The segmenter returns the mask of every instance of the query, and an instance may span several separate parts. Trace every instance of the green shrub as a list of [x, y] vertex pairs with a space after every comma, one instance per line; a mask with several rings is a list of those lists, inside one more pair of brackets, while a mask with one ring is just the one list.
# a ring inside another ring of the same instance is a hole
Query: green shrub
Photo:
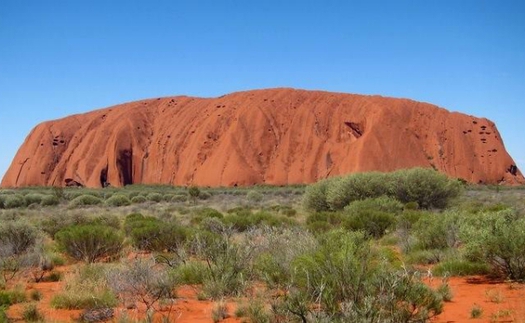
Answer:
[[377, 172], [370, 172], [366, 173], [357, 173], [337, 178], [332, 181], [327, 191], [327, 200], [328, 204], [332, 210], [340, 210], [354, 201], [384, 196], [389, 194], [391, 188], [389, 182], [390, 175]]
[[205, 263], [198, 261], [189, 261], [179, 266], [172, 271], [171, 274], [176, 282], [183, 284], [188, 284], [192, 285], [197, 284], [202, 284], [204, 281], [207, 269]]
[[369, 198], [361, 200], [354, 201], [347, 205], [344, 209], [346, 214], [352, 214], [361, 212], [365, 210], [371, 210], [384, 212], [392, 214], [398, 214], [402, 212], [404, 207], [402, 203], [393, 198], [386, 196], [381, 196], [376, 198]]
[[344, 220], [343, 224], [345, 228], [354, 231], [362, 231], [375, 238], [380, 238], [386, 233], [389, 228], [393, 227], [396, 221], [394, 215], [386, 212], [373, 210], [360, 210], [348, 216], [348, 218]]
[[195, 186], [190, 186], [188, 189], [188, 193], [189, 197], [194, 201], [195, 204], [197, 197], [198, 199], [201, 193], [201, 192], [199, 188]]
[[283, 298], [281, 308], [292, 317], [304, 320], [312, 314], [312, 304], [316, 304], [314, 311], [323, 313], [328, 320], [336, 320], [346, 322], [379, 322], [386, 317], [393, 322], [425, 321], [430, 317], [442, 311], [441, 297], [424, 284], [415, 276], [393, 270], [390, 264], [380, 260], [380, 256], [363, 234], [337, 230], [320, 237], [319, 247], [314, 251], [298, 257], [293, 264], [295, 269], [292, 281], [295, 288]]
[[184, 243], [187, 237], [187, 231], [182, 227], [172, 223], [166, 223], [156, 218], [150, 217], [144, 217], [140, 215], [127, 216], [125, 223], [125, 229], [131, 237], [133, 246], [141, 250], [156, 251], [175, 251]]
[[171, 198], [171, 202], [186, 202], [188, 198], [188, 196], [183, 194], [176, 194]]
[[525, 218], [519, 216], [511, 210], [484, 213], [464, 218], [465, 222], [461, 229], [461, 235], [462, 239], [465, 243], [466, 255], [469, 260], [486, 262], [491, 266], [494, 272], [499, 274], [503, 277], [515, 280], [525, 280]]
[[438, 286], [438, 287], [436, 291], [442, 297], [443, 301], [448, 302], [450, 302], [452, 299], [453, 298], [453, 294], [451, 289], [447, 282], [445, 282]]
[[148, 201], [157, 202], [157, 203], [162, 201], [163, 197], [162, 194], [154, 192], [148, 194], [147, 195], [146, 197]]
[[99, 198], [92, 195], [86, 194], [84, 194], [77, 197], [70, 201], [69, 206], [72, 207], [86, 206], [97, 205], [102, 204], [103, 200]]
[[43, 315], [38, 309], [36, 305], [37, 304], [32, 303], [25, 306], [22, 313], [22, 317], [24, 318], [25, 322], [39, 322], [44, 320], [44, 316]]
[[318, 212], [326, 211], [331, 210], [327, 200], [327, 191], [330, 185], [332, 180], [326, 179], [310, 185], [306, 187], [304, 195], [303, 200], [304, 207], [308, 210]]
[[131, 203], [136, 204], [145, 203], [147, 200], [147, 198], [143, 196], [137, 195], [139, 196], [135, 196], [131, 198]]
[[18, 255], [22, 254], [35, 245], [37, 240], [39, 236], [38, 230], [33, 226], [26, 222], [18, 221], [7, 221], [0, 224], [0, 245], [9, 247], [11, 253]]
[[55, 238], [59, 248], [75, 259], [85, 261], [91, 263], [106, 258], [112, 258], [118, 256], [123, 246], [123, 237], [113, 228], [101, 225], [93, 224], [78, 225], [65, 228], [56, 233]]
[[247, 200], [251, 201], [252, 202], [260, 202], [262, 201], [264, 197], [262, 193], [259, 192], [254, 190], [250, 190], [246, 195]]
[[26, 206], [25, 200], [23, 196], [18, 194], [14, 194], [16, 195], [9, 195], [5, 197], [3, 202], [4, 206], [4, 208], [8, 209], [13, 208], [17, 208]]
[[201, 192], [198, 197], [201, 200], [207, 200], [212, 197], [212, 194], [209, 192], [205, 191], [201, 191]]
[[104, 290], [96, 293], [91, 293], [87, 291], [67, 291], [53, 296], [50, 304], [52, 308], [73, 310], [71, 309], [92, 309], [114, 307], [118, 304], [118, 300], [112, 292], [108, 290]]
[[443, 208], [447, 206], [451, 200], [459, 195], [462, 190], [462, 184], [457, 180], [450, 179], [444, 174], [434, 170], [426, 168], [414, 168], [410, 169], [402, 170], [393, 173], [393, 182], [394, 196], [403, 203], [416, 202], [420, 208]]
[[31, 300], [36, 301], [37, 301], [41, 300], [43, 295], [42, 294], [40, 291], [36, 290], [32, 290], [30, 294], [30, 296]]
[[14, 290], [4, 291], [0, 291], [0, 307], [6, 305], [4, 306], [8, 306], [26, 301], [26, 296], [24, 291], [20, 288], [15, 288]]
[[438, 276], [462, 276], [481, 275], [485, 275], [490, 272], [490, 268], [487, 264], [483, 263], [473, 262], [466, 260], [447, 260], [437, 264], [437, 265], [433, 267], [433, 273]]
[[421, 216], [417, 223], [414, 224], [412, 228], [417, 239], [419, 248], [426, 249], [445, 249], [459, 246], [460, 242], [460, 225], [459, 221], [463, 214], [453, 211], [449, 211], [440, 214], [436, 213], [426, 213], [425, 215]]
[[105, 201], [105, 205], [115, 207], [126, 206], [131, 204], [131, 202], [127, 196], [120, 194], [115, 194], [109, 198]]
[[118, 302], [115, 294], [108, 288], [106, 277], [108, 269], [107, 265], [103, 264], [88, 264], [78, 268], [67, 277], [65, 286], [63, 292], [54, 295], [51, 301], [51, 308], [68, 309], [90, 309], [111, 308], [117, 306]]
[[306, 219], [306, 224], [309, 224], [319, 222], [326, 222], [332, 225], [338, 226], [342, 223], [345, 217], [342, 212], [328, 212], [324, 211], [326, 212], [316, 212], [309, 215]]
[[42, 199], [41, 204], [43, 206], [52, 206], [60, 204], [60, 200], [57, 196], [53, 195], [44, 195]]
[[45, 195], [38, 193], [29, 193], [24, 196], [25, 201], [25, 205], [37, 204], [41, 204], [43, 199]]

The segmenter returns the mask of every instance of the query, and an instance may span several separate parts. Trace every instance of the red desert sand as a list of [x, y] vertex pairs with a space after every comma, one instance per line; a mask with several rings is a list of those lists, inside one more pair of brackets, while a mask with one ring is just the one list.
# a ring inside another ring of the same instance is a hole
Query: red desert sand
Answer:
[[218, 186], [265, 184], [280, 185], [309, 183], [331, 176], [364, 171], [388, 171], [419, 166], [432, 167], [451, 176], [473, 183], [496, 184], [521, 184], [524, 178], [507, 152], [495, 124], [489, 120], [449, 111], [430, 104], [404, 99], [292, 89], [268, 89], [234, 93], [216, 98], [200, 98], [181, 96], [136, 101], [40, 124], [33, 129], [19, 150], [1, 183], [2, 187], [83, 185], [88, 187], [119, 186], [130, 184], [156, 184]]

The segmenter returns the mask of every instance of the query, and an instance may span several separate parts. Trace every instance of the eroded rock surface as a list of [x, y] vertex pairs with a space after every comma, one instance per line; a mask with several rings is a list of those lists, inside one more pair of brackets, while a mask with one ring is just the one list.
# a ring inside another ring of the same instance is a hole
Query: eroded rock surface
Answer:
[[33, 129], [19, 150], [1, 183], [2, 187], [16, 187], [37, 185], [102, 187], [107, 185], [118, 186], [135, 183], [216, 186], [252, 185], [260, 183], [280, 185], [313, 182], [328, 176], [373, 170], [388, 171], [419, 166], [430, 167], [473, 183], [500, 183], [515, 184], [525, 182], [522, 174], [506, 151], [495, 124], [486, 119], [448, 111], [430, 104], [405, 99], [289, 89], [269, 89], [234, 93], [216, 98], [200, 98], [181, 96], [136, 101], [40, 124]]

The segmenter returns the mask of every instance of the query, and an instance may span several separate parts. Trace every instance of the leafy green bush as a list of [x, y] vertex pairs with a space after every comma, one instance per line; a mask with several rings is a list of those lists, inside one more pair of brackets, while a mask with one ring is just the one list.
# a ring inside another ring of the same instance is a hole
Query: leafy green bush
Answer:
[[204, 281], [207, 269], [205, 263], [198, 261], [190, 261], [180, 265], [176, 268], [170, 273], [174, 278], [177, 283], [186, 284], [202, 284]]
[[173, 223], [166, 223], [154, 217], [145, 217], [139, 214], [132, 214], [127, 216], [124, 225], [126, 231], [131, 237], [133, 246], [141, 250], [156, 251], [174, 251], [186, 241], [187, 235], [187, 231], [182, 227]]
[[163, 198], [162, 194], [154, 192], [147, 194], [146, 198], [147, 198], [148, 201], [157, 202], [161, 202]]
[[135, 196], [131, 198], [131, 203], [136, 204], [145, 203], [147, 200], [147, 198], [143, 196], [139, 195], [137, 196]]
[[61, 230], [55, 234], [55, 239], [60, 249], [67, 253], [70, 256], [78, 260], [82, 260], [86, 262], [91, 263], [106, 258], [112, 258], [117, 256], [123, 248], [123, 237], [113, 228], [101, 225], [93, 224], [87, 224], [85, 225], [79, 225], [71, 226]]
[[24, 196], [25, 202], [26, 205], [37, 204], [41, 204], [42, 201], [45, 195], [40, 193], [29, 193]]
[[41, 205], [44, 206], [52, 206], [60, 204], [60, 200], [57, 196], [53, 195], [44, 195], [41, 201]]
[[490, 268], [488, 264], [468, 261], [466, 260], [449, 260], [439, 263], [433, 267], [433, 273], [438, 276], [460, 276], [481, 275], [485, 275], [490, 272]]
[[18, 194], [14, 194], [16, 195], [6, 195], [3, 202], [4, 208], [8, 209], [13, 208], [17, 208], [26, 206], [25, 200], [23, 196]]
[[400, 214], [403, 210], [404, 207], [402, 203], [393, 198], [386, 196], [381, 196], [376, 198], [368, 198], [361, 200], [357, 200], [352, 202], [344, 208], [346, 214], [351, 214], [358, 213], [367, 210], [371, 210], [384, 212], [392, 214]]
[[490, 264], [494, 272], [499, 274], [503, 277], [515, 280], [525, 280], [525, 218], [518, 215], [511, 210], [503, 210], [505, 211], [483, 213], [464, 218], [465, 222], [461, 229], [461, 235], [462, 239], [465, 243], [466, 255], [469, 260], [486, 262]]
[[462, 190], [462, 185], [459, 181], [450, 179], [445, 175], [431, 169], [416, 168], [397, 171], [393, 173], [381, 173], [377, 172], [357, 173], [341, 177], [337, 177], [320, 181], [307, 187], [305, 192], [304, 199], [305, 208], [314, 211], [341, 210], [352, 202], [369, 198], [377, 198], [383, 196], [389, 196], [398, 200], [403, 203], [415, 202], [421, 208], [445, 208], [451, 200], [459, 195]]
[[131, 204], [131, 202], [127, 196], [120, 194], [115, 194], [109, 198], [105, 201], [105, 205], [115, 207], [126, 206]]
[[24, 318], [25, 322], [40, 322], [44, 320], [44, 316], [43, 315], [38, 309], [36, 305], [37, 304], [32, 303], [25, 306], [22, 312], [22, 317]]
[[8, 247], [13, 254], [18, 255], [22, 254], [35, 245], [39, 235], [38, 231], [35, 227], [31, 225], [26, 222], [18, 221], [7, 221], [0, 224], [0, 246]]
[[259, 202], [263, 200], [264, 196], [263, 194], [255, 190], [250, 190], [246, 195], [247, 200], [251, 201], [252, 202]]
[[188, 196], [184, 194], [176, 194], [171, 198], [171, 202], [186, 202], [188, 198]]
[[463, 214], [455, 211], [449, 211], [440, 214], [434, 213], [426, 213], [414, 224], [412, 228], [417, 239], [417, 244], [419, 248], [426, 249], [443, 249], [455, 247], [458, 247], [460, 243], [460, 225], [459, 221]]
[[316, 304], [314, 311], [323, 313], [328, 320], [355, 322], [379, 322], [387, 318], [392, 322], [400, 322], [425, 321], [430, 317], [442, 311], [441, 297], [424, 284], [415, 276], [393, 270], [389, 264], [381, 261], [379, 255], [362, 233], [347, 232], [338, 230], [330, 232], [320, 238], [320, 245], [316, 250], [298, 257], [294, 262], [293, 288], [284, 298], [280, 307], [289, 315], [298, 319], [304, 320], [312, 314], [312, 304]]
[[62, 309], [90, 309], [111, 308], [117, 306], [118, 302], [116, 296], [109, 288], [107, 283], [106, 276], [108, 269], [106, 264], [88, 264], [87, 265], [79, 267], [67, 277], [65, 286], [63, 292], [54, 295], [51, 301], [51, 307]]
[[462, 189], [462, 185], [460, 181], [451, 179], [444, 174], [431, 169], [423, 168], [412, 168], [392, 173], [394, 185], [393, 184], [394, 195], [398, 200], [404, 203], [417, 202], [418, 206], [422, 208], [443, 208], [447, 206], [450, 201], [461, 193]]
[[356, 212], [348, 216], [348, 218], [344, 220], [343, 224], [345, 228], [354, 231], [362, 231], [375, 238], [380, 238], [386, 233], [389, 228], [393, 227], [396, 221], [395, 217], [391, 214], [386, 212], [369, 209], [357, 211]]
[[348, 175], [344, 177], [336, 178], [328, 189], [327, 194], [327, 202], [332, 210], [340, 210], [351, 203], [349, 202], [388, 195], [390, 191], [389, 175], [384, 173], [374, 172], [369, 172], [367, 173], [357, 173]]
[[89, 194], [84, 194], [77, 197], [70, 201], [69, 206], [72, 207], [86, 206], [97, 205], [102, 204], [103, 200], [99, 198]]
[[331, 179], [326, 179], [310, 185], [306, 187], [303, 199], [303, 203], [305, 208], [312, 211], [319, 212], [331, 210], [327, 200], [327, 192], [330, 185], [333, 180]]

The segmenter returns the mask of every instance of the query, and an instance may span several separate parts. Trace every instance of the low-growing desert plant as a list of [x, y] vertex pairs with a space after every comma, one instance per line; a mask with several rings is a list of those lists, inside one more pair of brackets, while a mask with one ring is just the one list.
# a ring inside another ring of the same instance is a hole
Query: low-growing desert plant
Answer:
[[123, 247], [123, 236], [113, 228], [101, 225], [93, 224], [76, 225], [65, 228], [56, 233], [55, 238], [59, 248], [75, 259], [84, 261], [90, 263], [106, 258], [112, 258], [118, 256]]
[[474, 305], [471, 309], [470, 314], [471, 319], [472, 318], [480, 318], [482, 316], [483, 312], [483, 310], [479, 305], [475, 304]]
[[167, 271], [156, 268], [154, 259], [137, 259], [132, 261], [124, 262], [121, 266], [114, 268], [107, 273], [107, 280], [111, 289], [125, 302], [133, 301], [134, 302], [142, 302], [148, 311], [152, 310], [159, 300], [173, 298], [174, 294], [175, 281], [168, 275]]
[[105, 201], [105, 205], [115, 207], [126, 206], [131, 204], [131, 203], [130, 199], [126, 196], [121, 194], [115, 194], [113, 195]]
[[22, 316], [26, 322], [40, 322], [44, 321], [44, 317], [43, 315], [34, 303], [32, 303], [25, 306], [22, 312]]
[[217, 302], [212, 310], [212, 314], [211, 314], [213, 322], [216, 323], [229, 317], [228, 313], [228, 309], [226, 303], [222, 300], [221, 300]]
[[77, 197], [70, 201], [69, 206], [72, 207], [89, 206], [102, 204], [103, 202], [104, 201], [100, 198], [89, 194], [85, 194]]
[[51, 301], [51, 307], [65, 309], [86, 309], [111, 308], [117, 305], [118, 301], [115, 294], [109, 288], [106, 281], [107, 265], [101, 264], [88, 264], [79, 267], [67, 277], [65, 286], [63, 291], [54, 295]]

